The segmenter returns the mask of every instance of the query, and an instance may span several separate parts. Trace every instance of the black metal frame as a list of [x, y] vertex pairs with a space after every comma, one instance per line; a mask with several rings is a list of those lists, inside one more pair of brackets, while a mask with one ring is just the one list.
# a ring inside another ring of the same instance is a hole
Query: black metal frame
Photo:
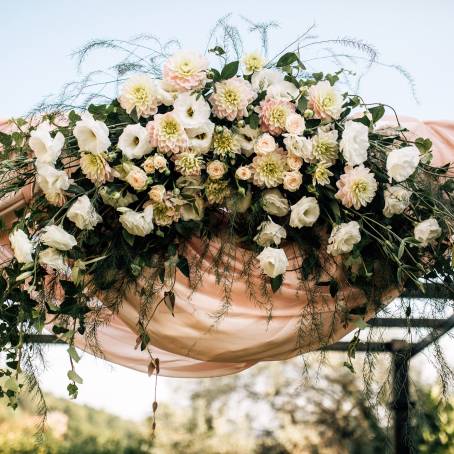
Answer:
[[[394, 340], [386, 342], [361, 342], [356, 345], [355, 352], [365, 352], [388, 353], [392, 355], [393, 371], [393, 396], [391, 407], [394, 413], [394, 445], [396, 454], [407, 454], [411, 453], [410, 432], [410, 409], [411, 401], [410, 397], [409, 368], [411, 359], [430, 345], [435, 342], [454, 327], [454, 314], [445, 319], [419, 318], [412, 319], [400, 318], [374, 318], [368, 321], [368, 327], [372, 329], [377, 328], [425, 328], [433, 330], [416, 343], [409, 343], [403, 340]], [[52, 335], [31, 335], [25, 340], [29, 343], [46, 344], [63, 344], [64, 342]], [[348, 350], [350, 343], [342, 341], [323, 347], [324, 351], [344, 352]], [[428, 294], [414, 293], [403, 295], [412, 298], [429, 298]], [[450, 299], [445, 296], [440, 299]]]

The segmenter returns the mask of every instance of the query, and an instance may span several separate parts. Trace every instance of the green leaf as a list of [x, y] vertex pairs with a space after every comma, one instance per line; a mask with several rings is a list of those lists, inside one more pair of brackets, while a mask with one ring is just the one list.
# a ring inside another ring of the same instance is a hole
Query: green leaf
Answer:
[[186, 258], [187, 257], [180, 257], [177, 263], [177, 266], [178, 268], [185, 277], [189, 278], [190, 276], [190, 271], [189, 264]]
[[256, 112], [252, 113], [251, 113], [248, 118], [249, 118], [249, 126], [253, 129], [257, 129], [259, 126], [259, 117]]
[[299, 60], [298, 56], [293, 52], [288, 52], [286, 53], [280, 57], [276, 64], [276, 67], [280, 67], [289, 66]]
[[208, 50], [208, 52], [213, 53], [218, 56], [221, 56], [225, 54], [225, 50], [221, 47], [220, 46], [216, 46], [213, 48]]
[[74, 383], [70, 383], [69, 385], [68, 383], [67, 389], [70, 397], [75, 399], [76, 397], [77, 399], [78, 391], [78, 387]]
[[73, 370], [69, 370], [67, 374], [68, 378], [72, 381], [79, 384], [83, 384], [83, 379]]
[[122, 235], [125, 241], [131, 246], [133, 246], [135, 237], [125, 230], [123, 228], [122, 233]]
[[75, 348], [72, 344], [67, 350], [67, 351], [69, 355], [72, 359], [72, 360], [76, 362], [76, 363], [80, 361], [80, 357]]
[[302, 96], [301, 96], [298, 102], [297, 108], [299, 112], [303, 114], [304, 112], [307, 108], [308, 104], [308, 100], [306, 97]]
[[383, 105], [378, 105], [380, 106], [373, 107], [368, 109], [372, 116], [372, 120], [374, 124], [375, 123], [384, 116], [385, 112], [385, 109]]
[[283, 276], [282, 274], [270, 279], [271, 280], [271, 287], [273, 292], [276, 293], [279, 289], [281, 286], [283, 282]]
[[430, 139], [426, 138], [418, 138], [415, 140], [415, 144], [416, 146], [422, 154], [424, 154], [430, 151], [432, 147], [432, 142]]
[[237, 74], [239, 66], [239, 61], [235, 61], [229, 63], [225, 65], [221, 72], [221, 79], [228, 79], [233, 77]]
[[73, 109], [69, 114], [68, 117], [70, 124], [74, 124], [73, 125], [78, 121], [81, 120], [80, 114], [79, 116]]
[[175, 294], [172, 292], [165, 292], [164, 297], [164, 302], [166, 306], [169, 310], [172, 315], [173, 316], [174, 316], [175, 298]]

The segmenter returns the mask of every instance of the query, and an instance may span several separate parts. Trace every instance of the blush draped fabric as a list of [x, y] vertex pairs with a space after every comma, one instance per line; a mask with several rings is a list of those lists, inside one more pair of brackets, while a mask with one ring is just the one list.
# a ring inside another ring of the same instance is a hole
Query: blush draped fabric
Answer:
[[[335, 342], [354, 329], [354, 324], [346, 322], [341, 315], [347, 310], [365, 303], [364, 296], [359, 290], [347, 287], [341, 288], [342, 301], [331, 299], [327, 286], [317, 286], [317, 296], [313, 299], [308, 298], [303, 288], [297, 293], [298, 285], [296, 273], [287, 272], [283, 286], [272, 298], [272, 312], [249, 297], [247, 284], [237, 276], [244, 265], [244, 255], [239, 249], [232, 252], [231, 265], [236, 272], [230, 297], [230, 306], [217, 318], [223, 304], [223, 289], [217, 284], [212, 262], [219, 244], [213, 243], [203, 261], [203, 280], [195, 292], [191, 290], [185, 277], [178, 273], [174, 290], [176, 297], [174, 318], [163, 304], [159, 306], [147, 328], [151, 341], [151, 353], [160, 359], [160, 375], [175, 377], [208, 377], [232, 374], [243, 370], [260, 361], [270, 361], [287, 359], [302, 353], [318, 349], [323, 344]], [[126, 296], [118, 313], [111, 317], [108, 323], [98, 329], [98, 339], [104, 359], [146, 373], [150, 360], [149, 352], [135, 349], [138, 332], [137, 328], [140, 299], [138, 291], [131, 290]], [[400, 122], [409, 129], [408, 138], [429, 137], [434, 145], [434, 165], [440, 166], [454, 161], [454, 123], [439, 121], [422, 122], [409, 118], [403, 118]], [[14, 221], [14, 211], [28, 203], [33, 196], [31, 187], [26, 187], [17, 193], [0, 200], [0, 215], [8, 226]], [[204, 245], [197, 238], [189, 243], [189, 259], [200, 257]], [[6, 233], [1, 239], [0, 262], [4, 263], [11, 255]], [[388, 303], [398, 294], [395, 290], [386, 294], [384, 304]], [[89, 352], [83, 337], [78, 337], [76, 345]], [[253, 275], [252, 285], [258, 289], [260, 278]], [[340, 273], [339, 269], [334, 268], [331, 272]], [[317, 329], [311, 328], [315, 321]]]

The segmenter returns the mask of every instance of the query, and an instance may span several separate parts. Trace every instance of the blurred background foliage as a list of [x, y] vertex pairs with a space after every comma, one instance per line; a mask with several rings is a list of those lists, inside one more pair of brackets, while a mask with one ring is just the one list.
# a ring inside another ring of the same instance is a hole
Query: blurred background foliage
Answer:
[[[359, 375], [337, 368], [317, 370], [302, 377], [301, 363], [295, 361], [257, 366], [246, 374], [189, 382], [185, 382], [187, 400], [159, 405], [157, 435], [151, 438], [151, 421], [138, 422], [125, 420], [103, 411], [48, 395], [49, 411], [45, 443], [38, 448], [34, 443], [34, 434], [39, 421], [34, 412], [32, 399], [23, 398], [16, 412], [0, 406], [0, 454], [140, 454], [144, 453], [175, 454], [368, 454], [391, 452], [392, 422], [388, 404], [382, 396], [389, 395], [389, 381], [387, 377], [370, 393], [375, 396], [373, 402], [369, 398]], [[415, 453], [454, 454], [454, 399], [442, 398], [436, 388], [428, 389], [414, 383], [413, 391], [414, 408], [412, 422], [414, 426], [412, 443]]]

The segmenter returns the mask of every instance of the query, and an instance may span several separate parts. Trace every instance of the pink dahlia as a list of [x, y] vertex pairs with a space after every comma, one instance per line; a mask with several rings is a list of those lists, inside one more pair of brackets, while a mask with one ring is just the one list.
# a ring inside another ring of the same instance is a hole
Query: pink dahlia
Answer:
[[165, 82], [166, 82], [178, 92], [192, 91], [200, 89], [205, 86], [207, 79], [208, 61], [206, 57], [195, 52], [187, 51], [178, 51], [169, 58], [163, 65], [163, 77]]
[[177, 116], [172, 111], [164, 114], [156, 114], [153, 121], [149, 122], [146, 127], [149, 135], [151, 146], [159, 151], [163, 153], [176, 154], [187, 150], [188, 146], [188, 137]]
[[362, 164], [360, 166], [354, 167], [347, 166], [344, 173], [337, 182], [336, 184], [339, 189], [335, 196], [345, 206], [349, 208], [353, 206], [357, 210], [371, 202], [375, 195], [378, 186], [373, 173]]
[[260, 125], [263, 131], [270, 133], [275, 136], [282, 134], [285, 130], [287, 118], [291, 114], [295, 112], [295, 105], [287, 100], [270, 98], [263, 100], [260, 104]]
[[234, 77], [215, 84], [215, 92], [210, 96], [209, 100], [212, 105], [212, 110], [215, 116], [221, 119], [225, 118], [230, 121], [244, 117], [248, 115], [247, 106], [255, 99], [257, 95], [249, 82], [239, 77]]

